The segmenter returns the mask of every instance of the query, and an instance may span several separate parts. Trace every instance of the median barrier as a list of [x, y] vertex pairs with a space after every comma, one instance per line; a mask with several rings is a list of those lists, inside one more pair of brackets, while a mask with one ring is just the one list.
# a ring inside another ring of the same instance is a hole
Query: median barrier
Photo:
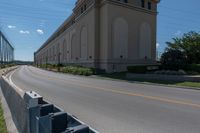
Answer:
[[20, 133], [28, 133], [28, 129], [27, 128], [28, 126], [26, 108], [26, 104], [23, 98], [24, 93], [11, 85], [8, 80], [4, 77], [1, 77], [0, 82], [2, 91], [9, 108], [14, 122], [19, 132]]
[[43, 99], [44, 98], [33, 91], [24, 92], [20, 91], [19, 92], [19, 88], [17, 88], [11, 84], [8, 81], [4, 76], [0, 79], [2, 91], [10, 109], [13, 118], [17, 128], [20, 133], [99, 133], [79, 120], [72, 115], [68, 113], [56, 106]]

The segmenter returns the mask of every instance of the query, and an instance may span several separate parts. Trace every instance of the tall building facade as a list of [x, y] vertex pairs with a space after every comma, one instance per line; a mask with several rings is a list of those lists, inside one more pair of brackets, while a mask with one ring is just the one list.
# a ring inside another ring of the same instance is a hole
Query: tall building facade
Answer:
[[14, 49], [10, 42], [8, 40], [2, 32], [0, 30], [0, 63], [9, 63], [13, 61], [14, 61]]
[[71, 15], [54, 33], [34, 54], [35, 64], [42, 64], [48, 63], [55, 64], [70, 64], [96, 68], [104, 69], [108, 72], [114, 72], [125, 71], [127, 67], [132, 65], [151, 64], [156, 63], [156, 40], [157, 6], [160, 0], [78, 0]]

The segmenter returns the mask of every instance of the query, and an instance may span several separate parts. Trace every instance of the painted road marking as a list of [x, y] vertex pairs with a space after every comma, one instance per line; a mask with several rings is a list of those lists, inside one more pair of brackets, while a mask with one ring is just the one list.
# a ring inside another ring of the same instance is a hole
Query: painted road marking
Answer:
[[[151, 96], [138, 93], [129, 92], [123, 91], [107, 88], [100, 87], [88, 85], [88, 84], [83, 83], [76, 81], [76, 83], [72, 82], [68, 83], [70, 84], [82, 87], [84, 87], [82, 86], [87, 87], [93, 89], [101, 90], [109, 92], [113, 92], [113, 93], [126, 95], [130, 96], [134, 96], [141, 97], [147, 99], [159, 101], [167, 103], [169, 103], [183, 105], [199, 108], [200, 108], [200, 104], [190, 103], [192, 102], [178, 100], [167, 98], [160, 97], [156, 96]], [[34, 74], [40, 77], [41, 77], [41, 75], [46, 77], [47, 79], [51, 80], [64, 81], [62, 82], [67, 83], [65, 82], [69, 80], [59, 79], [61, 78], [50, 77], [41, 73], [40, 72], [36, 73], [31, 70], [33, 74]]]

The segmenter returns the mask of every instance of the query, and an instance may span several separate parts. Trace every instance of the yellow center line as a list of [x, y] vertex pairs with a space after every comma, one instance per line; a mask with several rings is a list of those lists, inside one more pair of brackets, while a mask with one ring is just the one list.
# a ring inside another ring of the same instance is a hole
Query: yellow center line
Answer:
[[[189, 106], [197, 108], [200, 108], [200, 104], [197, 104], [185, 101], [177, 100], [166, 98], [155, 96], [151, 96], [138, 93], [129, 92], [118, 90], [107, 88], [99, 87], [90, 85], [76, 81], [76, 83], [73, 82], [75, 81], [68, 83], [70, 84], [77, 85], [81, 87], [87, 87], [93, 89], [101, 90], [109, 92], [113, 92], [113, 93], [126, 95], [130, 96], [134, 96], [141, 97], [147, 99], [159, 101], [169, 103], [183, 105]], [[51, 80], [55, 80], [62, 81], [66, 83], [67, 80], [62, 79], [58, 78], [52, 77], [47, 76], [39, 72], [38, 73], [34, 72], [31, 70], [29, 70], [33, 72], [32, 73], [33, 73], [39, 76], [41, 76], [42, 75]]]

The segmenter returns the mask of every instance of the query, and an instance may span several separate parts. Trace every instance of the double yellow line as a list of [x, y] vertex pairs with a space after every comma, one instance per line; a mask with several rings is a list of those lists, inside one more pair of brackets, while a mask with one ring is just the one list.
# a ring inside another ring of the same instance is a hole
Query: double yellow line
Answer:
[[[190, 106], [191, 107], [200, 108], [200, 104], [197, 104], [186, 101], [178, 100], [167, 98], [159, 97], [155, 96], [151, 96], [138, 93], [129, 92], [118, 90], [113, 89], [109, 88], [105, 88], [96, 86], [90, 85], [76, 81], [73, 81], [68, 84], [70, 84], [78, 86], [83, 87], [99, 90], [110, 92], [118, 94], [121, 94], [129, 96], [134, 96], [141, 97], [147, 99], [159, 101], [167, 103], [182, 105]], [[46, 77], [47, 78], [51, 80], [55, 80], [62, 81], [65, 83], [67, 83], [65, 82], [69, 80], [65, 80], [60, 78], [50, 77], [43, 74], [39, 72], [38, 73], [36, 72], [32, 72], [34, 71], [30, 70], [32, 73], [40, 77], [41, 77], [41, 75]]]

